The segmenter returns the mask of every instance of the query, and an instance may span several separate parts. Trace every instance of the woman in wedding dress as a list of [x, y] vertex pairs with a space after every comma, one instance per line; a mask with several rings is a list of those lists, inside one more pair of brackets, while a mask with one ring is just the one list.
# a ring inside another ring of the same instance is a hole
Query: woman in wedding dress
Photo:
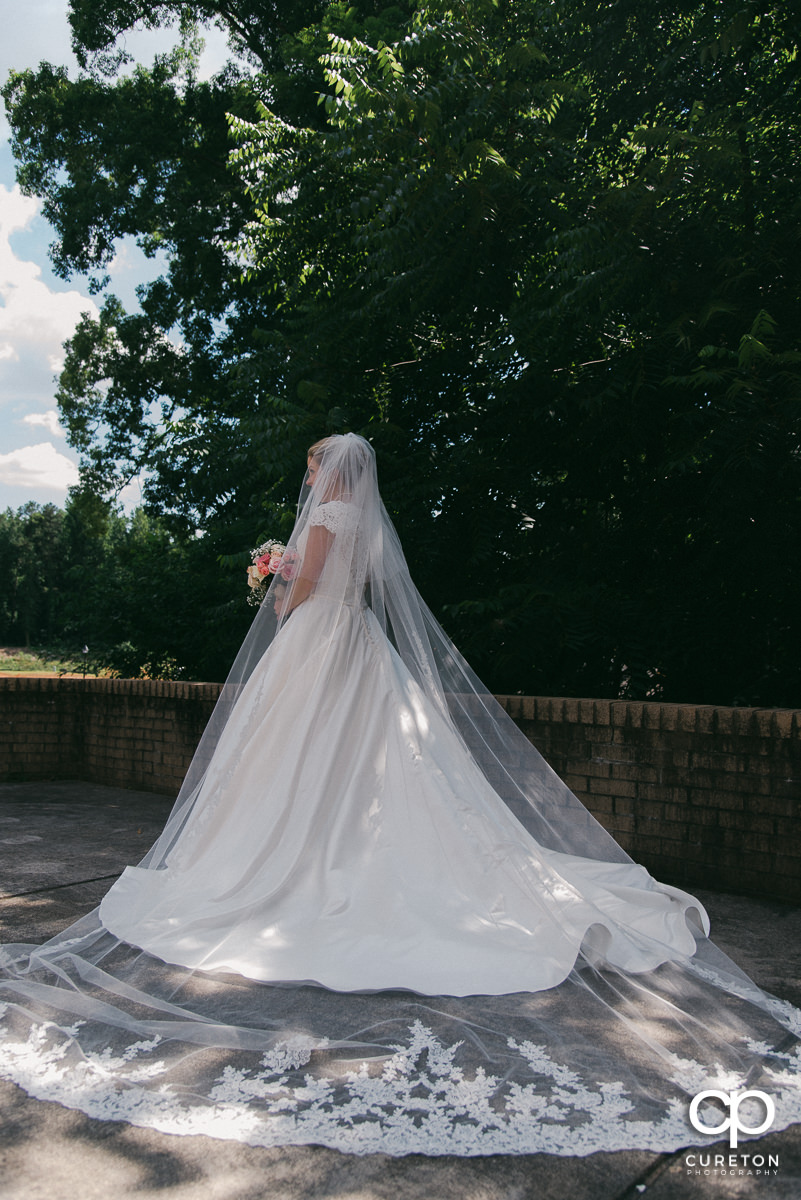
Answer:
[[800, 1012], [757, 989], [709, 940], [707, 913], [692, 895], [657, 881], [627, 856], [556, 776], [481, 685], [419, 597], [378, 491], [374, 453], [366, 440], [352, 434], [327, 437], [309, 451], [307, 480], [287, 554], [234, 666], [163, 833], [141, 865], [128, 867], [95, 912], [43, 947], [6, 947], [0, 984], [4, 1052], [0, 1072], [31, 1092], [99, 1115], [174, 1132], [203, 1132], [265, 1145], [317, 1141], [349, 1151], [585, 1154], [597, 1149], [673, 1149], [700, 1139], [688, 1118], [689, 1101], [702, 1089], [759, 1090], [769, 1097], [745, 1124], [763, 1129], [766, 1103], [776, 1129], [801, 1119]]

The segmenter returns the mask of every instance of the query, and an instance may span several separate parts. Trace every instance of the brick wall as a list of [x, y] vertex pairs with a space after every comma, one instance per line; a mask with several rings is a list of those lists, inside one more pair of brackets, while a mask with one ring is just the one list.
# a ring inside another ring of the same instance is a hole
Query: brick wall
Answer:
[[79, 779], [120, 787], [175, 795], [220, 692], [219, 684], [103, 679], [0, 677], [0, 780]]
[[801, 711], [554, 698], [500, 697], [505, 708], [565, 782], [632, 857], [665, 881], [801, 902]]
[[[558, 773], [627, 851], [658, 877], [678, 885], [698, 885], [801, 903], [801, 711], [526, 697], [500, 697], [506, 709]], [[0, 677], [0, 780], [81, 779], [120, 787], [175, 794], [219, 693], [218, 684]]]

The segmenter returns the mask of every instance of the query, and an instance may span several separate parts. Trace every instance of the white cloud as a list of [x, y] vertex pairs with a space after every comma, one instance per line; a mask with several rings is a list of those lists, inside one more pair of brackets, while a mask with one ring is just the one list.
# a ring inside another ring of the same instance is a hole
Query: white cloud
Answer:
[[21, 361], [33, 352], [43, 362], [60, 357], [61, 345], [73, 332], [83, 312], [98, 316], [97, 305], [76, 290], [53, 291], [41, 280], [42, 270], [36, 263], [18, 258], [9, 241], [14, 232], [27, 228], [38, 212], [38, 202], [22, 195], [18, 185], [9, 191], [0, 183], [0, 345], [11, 350], [5, 357], [6, 361]]
[[45, 489], [66, 492], [68, 487], [78, 483], [79, 479], [78, 469], [72, 461], [62, 454], [49, 441], [23, 447], [6, 454], [0, 455], [0, 483], [34, 489]]
[[38, 202], [33, 198], [24, 196], [16, 184], [11, 191], [2, 186], [2, 204], [0, 204], [0, 226], [6, 239], [10, 233], [26, 228], [37, 214], [38, 208]]
[[[22, 503], [31, 489], [61, 490], [77, 481], [76, 467], [50, 443], [22, 447], [18, 444], [30, 437], [62, 434], [48, 421], [54, 400], [54, 377], [64, 368], [63, 342], [71, 337], [83, 311], [97, 317], [97, 304], [78, 290], [52, 278], [47, 262], [47, 244], [54, 234], [40, 217], [40, 201], [23, 196], [18, 186], [13, 186], [13, 163], [6, 140], [11, 132], [0, 104], [0, 328], [0, 505]], [[9, 70], [36, 69], [42, 60], [66, 66], [72, 79], [78, 75], [78, 65], [70, 49], [69, 0], [0, 0], [3, 33], [0, 39], [0, 84], [6, 80]], [[130, 238], [117, 248], [112, 289], [133, 312], [136, 306], [135, 284], [152, 278], [163, 269], [162, 257], [148, 261]], [[150, 65], [155, 53], [164, 53], [178, 42], [178, 30], [170, 29], [126, 31], [121, 40], [136, 60]], [[199, 67], [200, 78], [208, 78], [230, 58], [225, 34], [215, 27], [204, 30], [206, 45]], [[122, 498], [130, 507], [140, 501], [139, 486], [133, 483]], [[24, 251], [15, 252], [13, 246], [23, 244], [14, 237], [25, 232]]]
[[114, 255], [106, 269], [111, 276], [125, 271], [130, 271], [134, 266], [132, 261], [130, 245], [121, 241], [117, 243]]
[[65, 436], [64, 431], [60, 425], [58, 413], [54, 408], [42, 413], [30, 413], [22, 418], [23, 423], [33, 426], [43, 426], [53, 436]]
[[131, 480], [121, 491], [117, 499], [126, 513], [130, 513], [136, 508], [142, 505], [143, 499], [143, 490], [144, 476], [140, 475]]

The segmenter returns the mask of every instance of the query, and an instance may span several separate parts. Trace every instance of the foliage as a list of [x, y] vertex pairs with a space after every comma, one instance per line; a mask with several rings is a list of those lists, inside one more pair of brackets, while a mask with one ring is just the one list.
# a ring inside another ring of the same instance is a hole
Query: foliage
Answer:
[[[686, 0], [668, 10], [651, 0], [464, 0], [392, 7], [258, 0], [145, 5], [138, 0], [73, 0], [73, 30], [88, 73], [74, 82], [54, 67], [12, 77], [6, 91], [23, 186], [46, 199], [59, 269], [101, 272], [120, 236], [132, 235], [167, 265], [130, 314], [109, 296], [96, 323], [85, 319], [69, 346], [58, 402], [83, 461], [84, 494], [108, 495], [144, 466], [149, 472], [146, 499], [177, 581], [198, 552], [234, 555], [263, 533], [286, 533], [305, 446], [324, 432], [354, 428], [377, 445], [384, 493], [424, 594], [488, 684], [500, 690], [774, 704], [799, 703], [799, 586], [792, 570], [801, 531], [799, 283], [792, 268], [800, 232], [798, 3]], [[180, 25], [183, 46], [148, 70], [119, 75], [117, 37], [136, 20]], [[247, 58], [209, 82], [195, 78], [192, 21], [220, 21]], [[172, 641], [152, 653], [189, 661], [181, 627], [182, 591], [160, 579], [159, 602], [175, 622]]]
[[[793, 704], [798, 699], [798, 590], [787, 564], [799, 534], [798, 282], [782, 266], [786, 241], [798, 238], [796, 25], [785, 11], [759, 4], [687, 5], [667, 14], [650, 4], [464, 5], [419, 7], [407, 37], [391, 45], [333, 38], [327, 65], [326, 129], [293, 128], [266, 110], [257, 124], [235, 119], [239, 169], [258, 207], [248, 232], [248, 253], [266, 281], [291, 280], [286, 300], [302, 329], [317, 387], [338, 394], [348, 386], [350, 420], [376, 419], [373, 438], [386, 452], [402, 446], [404, 476], [429, 481], [426, 495], [404, 489], [400, 522], [426, 550], [421, 577], [468, 656], [498, 688]], [[732, 365], [727, 378], [710, 364], [715, 352]], [[357, 403], [353, 383], [368, 385]]]
[[0, 622], [4, 641], [29, 646], [33, 640], [52, 640], [60, 629], [61, 597], [58, 587], [58, 578], [65, 558], [67, 541], [64, 514], [51, 503], [42, 507], [34, 503], [27, 503], [15, 515], [10, 509], [0, 515]]
[[93, 660], [84, 655], [79, 659], [51, 646], [35, 646], [27, 650], [11, 647], [0, 649], [0, 673], [23, 674], [77, 674], [81, 673], [98, 674], [98, 669]]
[[86, 663], [91, 671], [108, 670], [128, 677], [171, 678], [218, 678], [223, 675], [252, 617], [247, 608], [243, 570], [217, 565], [219, 555], [207, 552], [204, 539], [181, 540], [172, 535], [163, 521], [139, 509], [127, 518], [92, 497], [80, 494], [72, 496], [65, 511], [32, 503], [0, 515], [0, 642], [5, 645], [46, 646], [51, 656], [65, 663]]

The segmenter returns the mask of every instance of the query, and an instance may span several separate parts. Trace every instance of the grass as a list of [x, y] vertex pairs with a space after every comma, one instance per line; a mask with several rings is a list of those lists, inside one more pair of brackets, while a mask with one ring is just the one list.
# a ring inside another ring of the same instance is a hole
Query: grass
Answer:
[[66, 657], [57, 652], [50, 651], [45, 648], [28, 648], [0, 647], [0, 673], [19, 674], [23, 673], [55, 675], [72, 674], [98, 674], [97, 667], [83, 662], [83, 657]]

